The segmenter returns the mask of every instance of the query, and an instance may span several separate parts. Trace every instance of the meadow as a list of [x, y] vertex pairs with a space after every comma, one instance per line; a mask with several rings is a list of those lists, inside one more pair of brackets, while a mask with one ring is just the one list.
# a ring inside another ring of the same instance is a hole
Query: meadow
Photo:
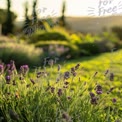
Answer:
[[77, 59], [71, 60], [65, 60], [64, 62], [60, 62], [53, 58], [51, 59], [45, 58], [42, 66], [35, 68], [29, 68], [28, 64], [21, 65], [17, 71], [16, 66], [16, 62], [12, 61], [8, 62], [8, 64], [0, 63], [0, 90], [1, 88], [0, 95], [0, 122], [12, 122], [16, 121], [21, 122], [121, 122], [122, 120], [122, 84], [121, 78], [122, 66], [121, 62], [122, 56], [122, 50], [113, 52], [105, 53], [99, 55], [93, 56], [89, 56]]

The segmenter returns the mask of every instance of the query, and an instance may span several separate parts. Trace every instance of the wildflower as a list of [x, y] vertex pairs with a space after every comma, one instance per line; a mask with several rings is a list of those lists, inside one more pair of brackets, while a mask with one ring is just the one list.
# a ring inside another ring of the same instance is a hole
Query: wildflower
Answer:
[[55, 88], [53, 87], [51, 87], [51, 93], [54, 93]]
[[113, 98], [112, 101], [114, 103], [118, 102], [117, 101], [116, 98]]
[[7, 70], [7, 74], [10, 75], [12, 75], [12, 70], [8, 69], [10, 70]]
[[114, 74], [112, 73], [110, 73], [110, 81], [113, 81], [114, 79]]
[[70, 83], [68, 82], [64, 82], [65, 85], [68, 85]]
[[60, 97], [62, 94], [62, 89], [58, 89], [58, 96]]
[[80, 65], [79, 63], [75, 66], [75, 70], [79, 69]]
[[6, 77], [6, 83], [9, 84], [10, 84], [10, 81], [11, 79], [9, 75], [7, 76]]
[[32, 79], [29, 80], [31, 81], [34, 86], [35, 82], [33, 79]]
[[113, 86], [112, 88], [110, 88], [109, 92], [112, 92], [114, 88]]
[[71, 73], [75, 72], [75, 68], [73, 66], [71, 69]]
[[6, 67], [8, 69], [10, 69], [11, 65], [9, 64], [7, 64]]
[[94, 76], [92, 77], [95, 77], [98, 73], [99, 72], [95, 72]]
[[98, 94], [102, 94], [102, 87], [99, 85], [97, 85], [96, 88], [96, 93]]
[[97, 104], [98, 98], [96, 97], [94, 93], [90, 92], [91, 100], [91, 104], [95, 104], [93, 105]]
[[95, 94], [91, 92], [90, 93], [91, 98], [96, 96], [95, 95]]
[[92, 97], [91, 100], [91, 104], [95, 104], [93, 105], [97, 104], [97, 102], [98, 98], [96, 97]]
[[42, 74], [43, 76], [45, 74], [45, 72], [37, 72], [37, 78], [40, 78]]
[[47, 92], [51, 87], [52, 86], [48, 86], [46, 89]]
[[64, 119], [68, 122], [72, 121], [71, 120], [70, 116], [65, 112], [63, 112], [62, 117]]
[[10, 62], [10, 70], [12, 70], [12, 71], [16, 69], [15, 64], [15, 63], [12, 59]]
[[64, 79], [66, 79], [70, 78], [70, 73], [68, 71], [64, 73]]
[[78, 73], [74, 72], [71, 74], [75, 77], [77, 74]]
[[105, 76], [108, 74], [109, 70], [106, 70], [106, 71], [104, 75]]
[[0, 64], [0, 74], [2, 74], [4, 69], [3, 65]]
[[28, 65], [22, 65], [20, 68], [22, 74], [25, 76], [29, 70], [29, 69]]
[[69, 100], [71, 100], [71, 97], [69, 96], [66, 98]]
[[71, 70], [72, 75], [75, 77], [76, 76], [76, 72], [74, 67], [72, 67]]

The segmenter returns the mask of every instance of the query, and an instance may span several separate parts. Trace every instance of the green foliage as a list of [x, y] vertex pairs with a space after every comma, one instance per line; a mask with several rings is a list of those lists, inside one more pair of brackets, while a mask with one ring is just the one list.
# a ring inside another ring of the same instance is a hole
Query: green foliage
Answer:
[[[6, 21], [7, 15], [7, 10], [5, 9], [0, 9], [0, 24], [2, 24]], [[10, 12], [12, 19], [13, 22], [15, 20], [17, 16], [15, 14], [15, 12], [14, 14], [11, 10]]]
[[0, 46], [0, 59], [4, 62], [6, 63], [11, 60], [15, 60], [18, 68], [21, 65], [26, 63], [27, 64], [31, 66], [39, 66], [37, 65], [41, 64], [41, 57], [42, 51], [40, 49], [36, 49], [34, 46], [30, 45], [15, 43], [1, 43]]
[[122, 27], [113, 27], [112, 29], [112, 33], [113, 32], [117, 35], [120, 40], [122, 40]]
[[28, 38], [30, 39], [29, 43], [36, 43], [42, 40], [42, 41], [55, 40], [68, 40], [66, 36], [63, 34], [59, 32], [54, 32], [56, 31], [52, 32], [54, 31], [50, 32], [46, 32], [44, 31], [42, 32], [39, 31], [33, 34]]
[[[52, 40], [48, 41], [41, 41], [35, 44], [36, 47], [41, 47], [44, 51], [44, 55], [46, 51], [46, 56], [48, 53], [48, 57], [49, 55], [53, 55], [53, 57], [58, 56], [60, 58], [65, 58], [69, 57], [70, 58], [74, 58], [78, 57], [79, 53], [78, 51], [78, 47], [76, 45], [68, 43], [67, 41], [63, 41], [57, 40], [58, 41]], [[78, 55], [75, 55], [76, 54]]]
[[109, 32], [103, 32], [101, 35], [102, 39], [104, 40], [111, 41], [111, 42], [116, 44], [119, 40], [115, 33]]
[[95, 43], [83, 43], [78, 47], [82, 50], [80, 51], [81, 55], [92, 55], [99, 54], [100, 53], [98, 45]]
[[5, 22], [3, 24], [3, 34], [7, 35], [8, 34], [13, 32], [13, 29], [14, 25], [12, 19], [11, 12], [10, 7], [11, 9], [11, 0], [7, 0], [7, 16]]
[[[122, 104], [121, 100], [122, 94], [121, 86], [122, 88], [121, 80], [122, 76], [117, 75], [119, 74], [114, 70], [118, 71], [117, 65], [122, 69], [122, 66], [115, 61], [121, 61], [121, 55], [122, 51], [119, 51], [112, 54], [108, 53], [97, 57], [89, 57], [64, 63], [59, 66], [55, 65], [53, 59], [49, 60], [45, 60], [46, 65], [45, 65], [44, 69], [39, 67], [35, 71], [30, 73], [26, 72], [26, 76], [22, 74], [22, 70], [16, 71], [17, 70], [12, 71], [11, 78], [10, 80], [6, 78], [7, 72], [6, 70], [0, 74], [0, 87], [1, 91], [0, 98], [0, 118], [4, 120], [12, 122], [17, 121], [24, 122], [22, 121], [31, 122], [43, 122], [47, 121], [56, 122], [54, 121], [61, 122], [81, 122], [79, 121], [88, 122], [111, 122], [122, 121]], [[115, 73], [112, 82], [110, 76], [111, 73]], [[110, 59], [114, 55], [114, 60], [113, 65]], [[101, 94], [98, 94], [98, 91], [102, 91]], [[102, 89], [97, 89], [99, 85]], [[77, 62], [81, 62], [80, 64], [76, 64]], [[20, 79], [20, 75], [22, 78], [24, 79]], [[106, 74], [106, 69], [108, 71]], [[121, 75], [120, 68], [119, 70]]]

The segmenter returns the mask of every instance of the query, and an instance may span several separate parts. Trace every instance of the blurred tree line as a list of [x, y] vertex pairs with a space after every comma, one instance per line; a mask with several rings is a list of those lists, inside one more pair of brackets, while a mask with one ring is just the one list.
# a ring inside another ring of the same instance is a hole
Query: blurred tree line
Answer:
[[[2, 24], [2, 34], [7, 35], [14, 32], [14, 21], [16, 20], [17, 16], [14, 12], [11, 11], [11, 0], [6, 0], [6, 3], [7, 9], [0, 9], [0, 24]], [[28, 3], [26, 0], [24, 8], [25, 10], [25, 17], [24, 24], [22, 28], [22, 30], [26, 30], [29, 27], [33, 25], [34, 26], [39, 26], [41, 30], [42, 28], [45, 29], [44, 25], [44, 21], [42, 21], [42, 20], [38, 18], [36, 7], [37, 7], [38, 0], [33, 0], [32, 13], [30, 17], [28, 14], [29, 9]], [[66, 5], [65, 0], [64, 0], [62, 6], [61, 17], [60, 17], [57, 19], [58, 25], [64, 27], [66, 26], [65, 17]], [[53, 23], [52, 19], [50, 18], [46, 18], [49, 20], [46, 20], [47, 24], [50, 26], [51, 26], [50, 22]], [[24, 31], [25, 35], [26, 34], [30, 33], [31, 30], [31, 33], [35, 31], [31, 28], [32, 29], [28, 31]]]

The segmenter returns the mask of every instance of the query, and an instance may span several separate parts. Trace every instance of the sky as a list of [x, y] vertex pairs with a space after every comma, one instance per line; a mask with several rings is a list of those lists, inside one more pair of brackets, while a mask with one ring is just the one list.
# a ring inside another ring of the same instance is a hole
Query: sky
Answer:
[[[65, 0], [66, 2], [66, 11], [65, 15], [68, 16], [78, 17], [89, 16], [100, 16], [117, 15], [117, 14], [120, 15], [122, 14], [122, 0]], [[62, 4], [63, 0], [38, 0], [38, 3], [36, 8], [37, 14], [40, 18], [41, 17], [45, 18], [49, 16], [56, 17], [61, 15]], [[24, 20], [24, 4], [26, 0], [10, 0], [12, 1], [12, 5], [11, 10], [15, 12], [17, 15], [17, 20]], [[29, 13], [31, 16], [32, 10], [32, 1], [34, 0], [27, 0], [29, 4], [28, 10], [29, 8]], [[0, 0], [0, 8], [6, 8], [6, 0]]]

